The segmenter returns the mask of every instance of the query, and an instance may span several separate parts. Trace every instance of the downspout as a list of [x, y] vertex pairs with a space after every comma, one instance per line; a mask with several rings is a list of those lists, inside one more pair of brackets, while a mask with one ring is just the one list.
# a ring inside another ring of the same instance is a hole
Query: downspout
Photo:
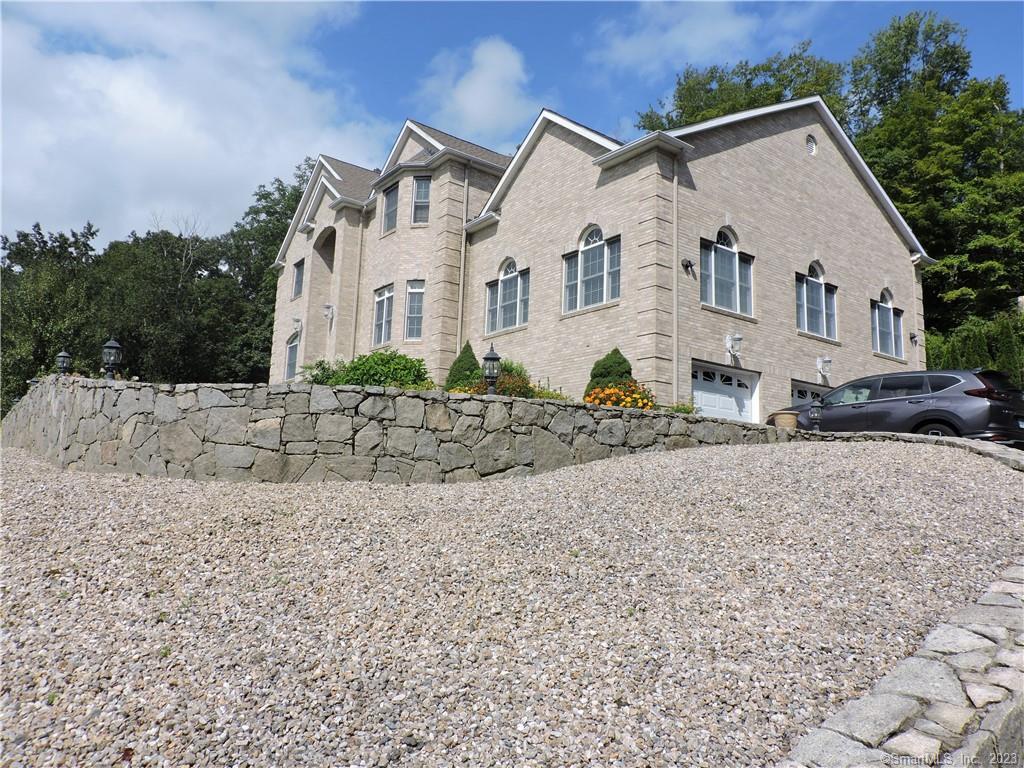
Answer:
[[359, 243], [357, 263], [353, 319], [353, 324], [351, 338], [351, 347], [349, 359], [351, 361], [356, 355], [356, 349], [358, 321], [360, 306], [359, 296], [361, 280], [361, 270], [364, 256], [363, 252], [364, 248], [364, 231], [366, 227], [364, 226], [363, 219], [366, 208], [365, 206], [359, 210]]
[[678, 152], [673, 159], [673, 214], [672, 218], [673, 236], [673, 352], [672, 356], [673, 372], [673, 403], [679, 403], [679, 273], [680, 263], [678, 222], [679, 214], [678, 180], [679, 176], [679, 157]]
[[460, 253], [460, 265], [458, 289], [456, 355], [461, 351], [463, 343], [463, 321], [466, 259], [468, 234], [465, 228], [468, 218], [469, 178], [472, 165], [471, 161], [466, 163], [463, 192], [464, 199], [462, 223], [462, 231]]

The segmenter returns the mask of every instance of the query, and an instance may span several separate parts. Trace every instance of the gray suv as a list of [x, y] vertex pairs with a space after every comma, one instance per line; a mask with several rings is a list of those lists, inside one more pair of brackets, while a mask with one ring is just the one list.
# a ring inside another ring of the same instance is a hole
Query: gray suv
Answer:
[[[828, 392], [821, 400], [821, 431], [885, 431], [957, 436], [988, 440], [1024, 449], [1024, 395], [1005, 374], [995, 371], [978, 369], [929, 371], [874, 375], [852, 381]], [[812, 402], [793, 408], [798, 414], [798, 427], [813, 430], [811, 415]]]

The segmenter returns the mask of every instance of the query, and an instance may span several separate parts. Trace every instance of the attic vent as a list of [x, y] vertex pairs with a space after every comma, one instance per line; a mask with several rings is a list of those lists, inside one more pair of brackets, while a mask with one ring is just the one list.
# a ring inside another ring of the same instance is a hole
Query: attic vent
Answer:
[[807, 152], [811, 155], [816, 155], [817, 151], [817, 142], [814, 136], [810, 134], [806, 135], [805, 143]]

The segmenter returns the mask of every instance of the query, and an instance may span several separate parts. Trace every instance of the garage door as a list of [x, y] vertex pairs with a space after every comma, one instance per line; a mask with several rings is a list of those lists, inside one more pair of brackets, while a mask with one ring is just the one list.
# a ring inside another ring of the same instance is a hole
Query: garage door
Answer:
[[753, 422], [756, 418], [755, 407], [755, 393], [758, 374], [694, 363], [692, 369], [692, 388], [694, 405], [698, 407], [700, 415]]
[[812, 401], [816, 396], [820, 399], [823, 395], [829, 391], [828, 387], [810, 384], [792, 379], [791, 388], [791, 402], [792, 406], [798, 406]]

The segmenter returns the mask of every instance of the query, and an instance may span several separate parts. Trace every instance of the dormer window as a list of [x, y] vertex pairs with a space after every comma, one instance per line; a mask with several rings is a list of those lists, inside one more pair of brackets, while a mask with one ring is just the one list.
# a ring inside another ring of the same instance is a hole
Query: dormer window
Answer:
[[398, 197], [398, 183], [384, 191], [383, 196], [382, 234], [386, 234], [396, 229], [397, 223]]

